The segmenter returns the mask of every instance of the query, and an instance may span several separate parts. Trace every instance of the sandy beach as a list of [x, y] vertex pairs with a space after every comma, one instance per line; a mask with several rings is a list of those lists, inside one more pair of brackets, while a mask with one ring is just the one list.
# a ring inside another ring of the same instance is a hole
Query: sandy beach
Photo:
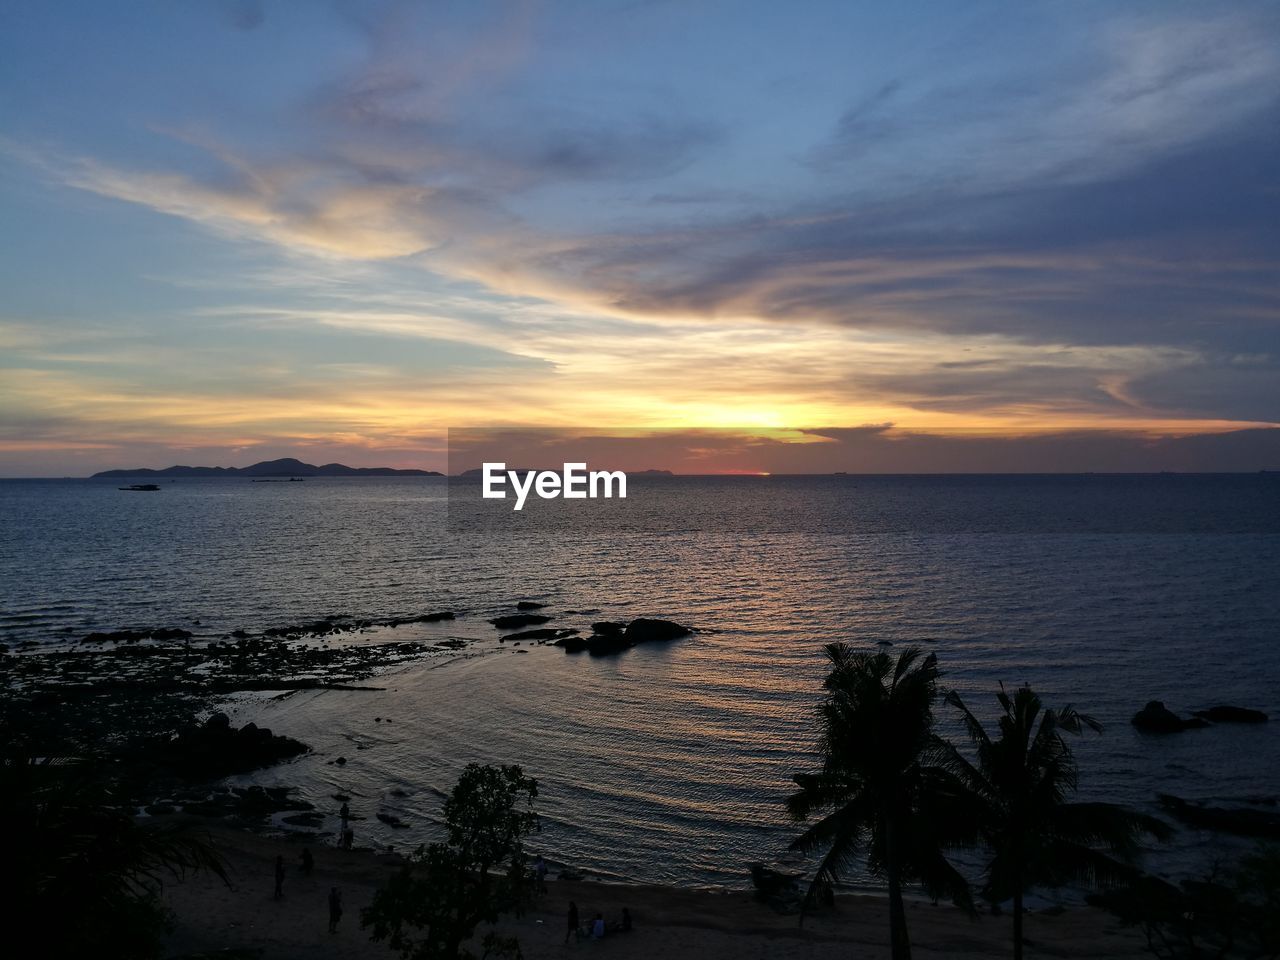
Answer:
[[[750, 958], [866, 958], [888, 956], [887, 904], [874, 896], [841, 896], [835, 912], [810, 918], [801, 929], [795, 917], [778, 914], [746, 892], [721, 893], [650, 886], [628, 886], [552, 880], [545, 895], [521, 918], [505, 920], [501, 928], [518, 936], [526, 959], [605, 955], [616, 960], [653, 957], [746, 960]], [[304, 878], [298, 865], [303, 843], [216, 826], [209, 835], [228, 862], [231, 887], [207, 874], [168, 884], [164, 895], [176, 918], [165, 952], [170, 956], [235, 949], [260, 949], [262, 958], [377, 958], [394, 956], [384, 944], [373, 943], [359, 926], [359, 911], [400, 862], [397, 857], [365, 850], [346, 852], [314, 844], [315, 873]], [[1141, 935], [1123, 928], [1101, 911], [1083, 907], [1056, 912], [1031, 912], [1026, 920], [1029, 956], [1134, 958], [1146, 956]], [[927, 958], [1009, 956], [1009, 918], [985, 916], [975, 922], [953, 907], [915, 901], [908, 908], [915, 957]], [[631, 933], [564, 944], [566, 907], [575, 900], [585, 921], [597, 912], [616, 919], [625, 905], [631, 910], [635, 927]], [[327, 892], [334, 885], [342, 890], [345, 912], [336, 935], [327, 933]], [[273, 900], [273, 862], [282, 853], [289, 867], [282, 901]]]

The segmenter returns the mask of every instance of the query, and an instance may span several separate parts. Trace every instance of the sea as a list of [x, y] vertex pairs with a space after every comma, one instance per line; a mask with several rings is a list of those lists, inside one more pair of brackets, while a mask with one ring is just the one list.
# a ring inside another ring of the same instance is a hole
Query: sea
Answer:
[[[797, 864], [786, 848], [799, 829], [783, 810], [795, 774], [814, 767], [815, 719], [825, 668], [823, 645], [837, 640], [894, 653], [914, 644], [937, 656], [945, 679], [980, 717], [994, 718], [997, 690], [1030, 683], [1050, 705], [1072, 704], [1103, 722], [1103, 733], [1078, 737], [1079, 799], [1113, 801], [1156, 812], [1159, 792], [1223, 804], [1276, 803], [1280, 786], [1280, 475], [835, 476], [631, 477], [627, 500], [531, 501], [518, 514], [502, 501], [480, 503], [478, 484], [436, 477], [327, 479], [261, 484], [242, 479], [176, 479], [152, 493], [120, 491], [118, 480], [0, 480], [0, 643], [68, 646], [90, 631], [173, 625], [194, 631], [197, 642], [339, 614], [381, 619], [455, 610], [453, 622], [408, 625], [350, 638], [348, 642], [463, 639], [470, 645], [391, 669], [367, 682], [383, 691], [260, 692], [228, 699], [236, 723], [252, 721], [311, 744], [312, 754], [232, 782], [293, 785], [337, 827], [335, 794], [350, 795], [359, 843], [409, 849], [438, 835], [441, 800], [467, 762], [517, 763], [538, 780], [542, 830], [534, 845], [553, 862], [607, 880], [733, 888], [748, 885], [748, 863]], [[588, 628], [591, 621], [662, 617], [699, 628], [691, 637], [599, 658], [546, 645], [504, 643], [490, 621], [523, 600], [541, 602], [550, 627]], [[1163, 736], [1140, 733], [1128, 719], [1154, 698], [1183, 715], [1224, 702], [1264, 710], [1275, 719], [1263, 725], [1220, 725]], [[1148, 868], [1172, 877], [1191, 876], [1248, 847], [1245, 841], [1186, 828], [1146, 856]], [[939, 705], [942, 730], [963, 743], [953, 712]]]

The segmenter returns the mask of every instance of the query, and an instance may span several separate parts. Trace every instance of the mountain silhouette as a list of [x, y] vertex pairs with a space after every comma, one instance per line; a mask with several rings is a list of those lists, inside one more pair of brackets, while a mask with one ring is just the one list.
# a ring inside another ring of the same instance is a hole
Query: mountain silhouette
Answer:
[[407, 476], [441, 476], [440, 472], [415, 469], [402, 469], [387, 467], [368, 467], [360, 468], [334, 463], [317, 466], [292, 458], [283, 458], [255, 463], [246, 467], [213, 467], [177, 465], [162, 469], [136, 468], [107, 470], [93, 474], [92, 478], [151, 477], [318, 477]]

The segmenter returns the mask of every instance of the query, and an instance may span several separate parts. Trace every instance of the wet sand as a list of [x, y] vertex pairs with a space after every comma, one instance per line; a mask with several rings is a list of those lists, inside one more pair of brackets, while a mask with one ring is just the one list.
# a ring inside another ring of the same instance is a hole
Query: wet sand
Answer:
[[[749, 960], [753, 958], [875, 958], [888, 956], [887, 902], [873, 896], [844, 896], [834, 912], [810, 918], [801, 929], [795, 916], [779, 915], [747, 892], [720, 893], [664, 887], [611, 885], [557, 880], [548, 882], [548, 892], [521, 918], [504, 921], [499, 927], [519, 937], [524, 958], [608, 957], [612, 960], [659, 957], [705, 960]], [[166, 950], [170, 956], [235, 948], [260, 948], [264, 959], [393, 958], [385, 944], [373, 943], [359, 925], [359, 911], [401, 861], [395, 856], [360, 850], [347, 852], [312, 844], [316, 872], [303, 877], [298, 860], [304, 844], [216, 826], [209, 835], [228, 860], [231, 887], [206, 874], [167, 884], [165, 896], [177, 919]], [[1082, 907], [1054, 913], [1029, 913], [1026, 925], [1029, 957], [1105, 957], [1123, 960], [1147, 956], [1140, 933], [1124, 929], [1102, 911]], [[985, 916], [975, 922], [951, 906], [912, 902], [907, 909], [916, 958], [1011, 956], [1010, 918]], [[577, 901], [583, 921], [599, 912], [615, 920], [625, 905], [630, 909], [636, 929], [629, 933], [564, 945], [566, 908], [569, 900]], [[345, 910], [337, 934], [328, 934], [327, 894], [332, 885], [341, 888]], [[275, 855], [283, 853], [288, 869], [283, 901], [273, 901]]]

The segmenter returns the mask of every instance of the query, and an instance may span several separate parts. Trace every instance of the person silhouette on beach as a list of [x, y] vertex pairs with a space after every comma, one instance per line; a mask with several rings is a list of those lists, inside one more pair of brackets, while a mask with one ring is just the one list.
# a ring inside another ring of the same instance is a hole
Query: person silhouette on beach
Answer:
[[343, 802], [339, 812], [341, 820], [341, 828], [344, 833], [348, 828], [350, 816], [350, 810], [349, 805], [345, 802]]
[[578, 908], [575, 901], [570, 901], [567, 916], [567, 929], [564, 943], [567, 945], [572, 937], [576, 938], [578, 933], [579, 921]]
[[303, 875], [308, 877], [312, 874], [314, 867], [314, 860], [313, 856], [308, 848], [304, 848], [300, 857], [302, 866], [301, 867]]
[[535, 861], [534, 870], [537, 887], [537, 892], [541, 894], [546, 892], [546, 886], [547, 866], [542, 856], [538, 856]]
[[329, 911], [329, 933], [334, 935], [337, 931], [337, 926], [342, 914], [342, 906], [341, 893], [337, 887], [332, 887], [330, 891], [328, 899]]
[[285, 877], [285, 867], [283, 855], [278, 855], [275, 864], [275, 877], [274, 900], [281, 900], [283, 897], [283, 885]]

